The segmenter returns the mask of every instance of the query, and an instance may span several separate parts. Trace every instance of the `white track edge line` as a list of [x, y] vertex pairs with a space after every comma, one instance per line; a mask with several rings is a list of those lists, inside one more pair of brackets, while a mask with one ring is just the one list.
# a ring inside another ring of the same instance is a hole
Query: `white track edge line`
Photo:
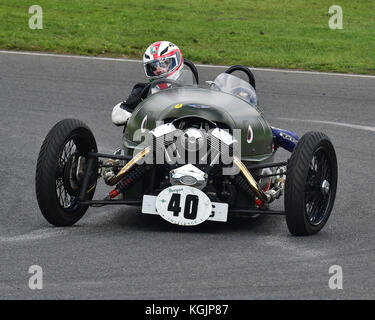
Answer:
[[309, 122], [324, 124], [331, 125], [346, 127], [354, 129], [364, 130], [367, 131], [375, 132], [375, 127], [361, 125], [345, 123], [331, 121], [315, 120], [310, 120], [291, 118], [275, 117], [274, 119], [290, 121]]
[[[141, 63], [142, 61], [137, 59], [117, 58], [102, 57], [84, 56], [61, 54], [43, 53], [35, 52], [14, 51], [4, 50], [0, 50], [0, 53], [7, 54], [12, 54], [27, 55], [36, 56], [57, 57], [70, 58], [83, 59], [94, 60], [111, 61], [128, 62], [132, 62]], [[290, 73], [312, 75], [317, 75], [338, 76], [347, 77], [362, 78], [366, 78], [375, 79], [375, 76], [370, 75], [356, 74], [335, 73], [307, 71], [299, 70], [281, 69], [267, 68], [251, 67], [252, 70], [257, 71], [271, 72], [286, 73]], [[196, 64], [197, 67], [214, 68], [227, 68], [230, 66], [216, 65], [212, 65]]]

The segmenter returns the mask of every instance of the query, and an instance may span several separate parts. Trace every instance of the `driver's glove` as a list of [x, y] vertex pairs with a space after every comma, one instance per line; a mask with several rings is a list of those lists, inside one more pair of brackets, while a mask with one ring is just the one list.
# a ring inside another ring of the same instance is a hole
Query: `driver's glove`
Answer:
[[123, 109], [121, 106], [125, 102], [120, 102], [113, 108], [112, 113], [112, 121], [115, 125], [120, 126], [125, 124], [130, 117], [131, 115], [131, 113]]

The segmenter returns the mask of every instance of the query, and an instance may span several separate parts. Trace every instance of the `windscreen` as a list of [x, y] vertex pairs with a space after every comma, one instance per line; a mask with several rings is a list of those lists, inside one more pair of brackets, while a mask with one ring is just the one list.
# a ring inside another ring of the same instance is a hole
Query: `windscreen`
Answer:
[[218, 75], [214, 81], [210, 84], [210, 88], [213, 90], [223, 91], [224, 92], [237, 96], [242, 99], [249, 103], [252, 107], [257, 108], [257, 96], [254, 88], [247, 82], [237, 77], [227, 73], [223, 73]]

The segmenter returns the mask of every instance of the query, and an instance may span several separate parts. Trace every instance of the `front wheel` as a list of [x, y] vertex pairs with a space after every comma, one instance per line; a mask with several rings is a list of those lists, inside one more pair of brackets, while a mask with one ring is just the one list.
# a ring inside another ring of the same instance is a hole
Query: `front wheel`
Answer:
[[[82, 217], [88, 208], [88, 205], [83, 205], [79, 204], [78, 199], [81, 189], [81, 185], [86, 172], [88, 152], [97, 152], [97, 145], [94, 137], [90, 129], [83, 122], [73, 119], [65, 119], [56, 124], [49, 132], [44, 141], [40, 150], [37, 162], [36, 175], [36, 195], [40, 210], [47, 221], [56, 226], [68, 226], [72, 225]], [[95, 157], [95, 162], [93, 166], [93, 170], [90, 174], [89, 186], [86, 192], [86, 199], [91, 200], [95, 191], [97, 176], [97, 160]]]
[[312, 235], [320, 231], [326, 223], [331, 213], [335, 199], [337, 184], [337, 160], [334, 148], [330, 140], [325, 134], [318, 132], [307, 132], [299, 141], [296, 146], [288, 163], [284, 202], [287, 226], [291, 234], [298, 236]]

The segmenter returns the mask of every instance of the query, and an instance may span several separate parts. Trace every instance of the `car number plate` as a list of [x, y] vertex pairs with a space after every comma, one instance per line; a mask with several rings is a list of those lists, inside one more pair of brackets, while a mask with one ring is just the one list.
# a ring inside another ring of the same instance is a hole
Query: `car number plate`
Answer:
[[228, 205], [225, 203], [211, 202], [206, 194], [200, 190], [193, 187], [179, 185], [166, 188], [157, 196], [147, 195], [143, 195], [142, 209], [142, 213], [149, 214], [155, 214], [159, 215], [169, 222], [175, 224], [187, 226], [197, 225], [207, 220], [225, 222], [227, 221]]

